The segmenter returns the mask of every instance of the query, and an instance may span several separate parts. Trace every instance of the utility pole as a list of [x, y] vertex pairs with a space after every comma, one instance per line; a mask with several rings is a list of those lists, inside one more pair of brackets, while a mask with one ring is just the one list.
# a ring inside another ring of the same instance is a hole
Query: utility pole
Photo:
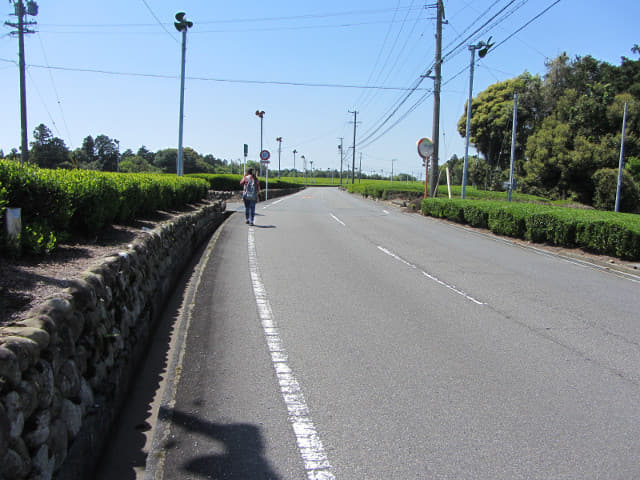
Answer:
[[294, 167], [293, 169], [294, 171], [293, 176], [296, 177], [296, 170], [295, 161], [296, 159], [297, 149], [294, 149], [292, 153], [293, 153], [294, 163], [293, 162]]
[[175, 15], [176, 22], [174, 22], [174, 25], [177, 30], [182, 33], [182, 45], [181, 68], [181, 79], [180, 102], [179, 136], [179, 140], [176, 171], [178, 177], [183, 175], [183, 128], [184, 106], [184, 95], [185, 73], [186, 44], [187, 30], [193, 26], [193, 22], [185, 20], [185, 12], [180, 12]]
[[351, 183], [354, 184], [355, 174], [355, 167], [356, 145], [356, 137], [357, 115], [358, 111], [352, 111], [354, 112], [349, 111], [349, 113], [353, 113], [354, 114], [354, 118], [353, 125], [354, 123], [353, 136], [353, 151], [352, 170]]
[[517, 121], [517, 106], [518, 98], [517, 93], [514, 93], [514, 105], [513, 109], [512, 132], [511, 154], [510, 159], [510, 172], [508, 192], [508, 201], [511, 202], [514, 185], [514, 171], [515, 155], [516, 143]]
[[443, 0], [437, 0], [436, 48], [436, 52], [434, 68], [435, 73], [434, 80], [434, 91], [433, 128], [432, 132], [433, 148], [433, 153], [431, 157], [430, 186], [430, 193], [432, 197], [436, 197], [437, 193], [439, 148], [439, 142], [440, 104], [441, 82], [442, 48], [442, 27], [444, 16], [444, 9]]
[[280, 162], [281, 156], [281, 149], [282, 137], [277, 137], [277, 139], [276, 139], [279, 145], [278, 150], [278, 179], [280, 179], [281, 174], [280, 170], [281, 170]]
[[340, 185], [342, 185], [343, 169], [343, 137], [339, 137], [340, 141], [340, 145], [338, 145], [338, 149], [340, 154]]
[[359, 183], [361, 183], [362, 173], [362, 152], [360, 152], [360, 156], [359, 173]]
[[624, 109], [622, 129], [621, 145], [620, 152], [617, 186], [615, 204], [614, 212], [619, 212], [621, 199], [622, 179], [622, 172], [624, 164], [624, 150], [626, 126], [627, 116], [627, 102], [625, 102]]
[[[259, 159], [260, 167], [260, 176], [262, 176], [263, 175], [262, 170], [262, 160], [261, 156], [263, 149], [263, 120], [265, 113], [265, 111], [260, 110], [256, 110], [255, 114], [260, 118], [260, 151], [258, 161]], [[267, 168], [268, 170], [268, 165]]]
[[27, 28], [37, 23], [25, 21], [25, 15], [37, 16], [38, 10], [38, 6], [36, 2], [32, 0], [26, 1], [26, 7], [22, 0], [14, 0], [14, 16], [18, 17], [18, 23], [5, 22], [5, 25], [18, 29], [10, 34], [17, 34], [19, 42], [19, 68], [21, 125], [21, 163], [25, 163], [28, 159], [27, 111], [26, 94], [25, 57], [24, 38], [24, 34], [30, 34], [36, 32]]

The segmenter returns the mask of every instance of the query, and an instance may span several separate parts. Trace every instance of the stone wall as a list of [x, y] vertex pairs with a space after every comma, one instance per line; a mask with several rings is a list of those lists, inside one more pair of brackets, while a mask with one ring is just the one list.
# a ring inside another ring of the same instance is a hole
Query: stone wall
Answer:
[[218, 201], [149, 231], [143, 239], [134, 243], [125, 251], [110, 257], [78, 278], [59, 297], [50, 299], [42, 306], [29, 312], [27, 320], [0, 329], [0, 480], [71, 479], [90, 478], [90, 473], [124, 397], [136, 363], [145, 351], [157, 317], [175, 282], [191, 257], [184, 252], [195, 252], [225, 218], [225, 202]]

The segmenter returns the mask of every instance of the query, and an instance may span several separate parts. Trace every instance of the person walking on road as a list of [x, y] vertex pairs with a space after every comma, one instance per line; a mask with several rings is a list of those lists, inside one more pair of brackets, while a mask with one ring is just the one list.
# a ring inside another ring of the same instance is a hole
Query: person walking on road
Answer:
[[243, 199], [245, 207], [246, 224], [254, 225], [255, 209], [260, 189], [260, 184], [257, 176], [253, 172], [253, 168], [249, 168], [246, 174], [239, 183], [243, 186]]

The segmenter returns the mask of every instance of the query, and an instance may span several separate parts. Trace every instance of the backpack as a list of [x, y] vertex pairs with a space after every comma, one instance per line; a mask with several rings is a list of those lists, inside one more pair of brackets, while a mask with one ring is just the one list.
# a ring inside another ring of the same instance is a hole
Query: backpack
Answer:
[[257, 191], [253, 176], [250, 176], [245, 186], [245, 190], [244, 195], [248, 200], [255, 201], [257, 200]]

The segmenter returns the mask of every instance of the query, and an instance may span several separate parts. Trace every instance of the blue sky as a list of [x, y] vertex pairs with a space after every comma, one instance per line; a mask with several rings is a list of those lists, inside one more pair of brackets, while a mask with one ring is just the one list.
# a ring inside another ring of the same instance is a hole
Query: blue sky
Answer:
[[[260, 142], [260, 121], [254, 111], [265, 110], [263, 147], [271, 151], [272, 169], [278, 166], [278, 137], [283, 137], [281, 167], [293, 168], [293, 149], [297, 149], [296, 168], [301, 169], [300, 156], [314, 162], [314, 168], [339, 168], [339, 137], [344, 137], [344, 150], [352, 163], [353, 111], [358, 111], [357, 140], [371, 138], [356, 149], [356, 166], [362, 153], [362, 170], [389, 173], [394, 158], [394, 171], [420, 174], [422, 167], [415, 148], [418, 139], [432, 136], [433, 80], [426, 79], [382, 128], [381, 123], [408, 91], [433, 63], [435, 48], [435, 9], [425, 7], [435, 2], [367, 0], [307, 2], [289, 0], [228, 2], [149, 0], [105, 1], [39, 0], [38, 33], [26, 37], [28, 120], [29, 140], [36, 125], [44, 123], [73, 150], [81, 145], [84, 136], [105, 134], [120, 141], [121, 151], [147, 146], [151, 151], [178, 146], [180, 35], [173, 27], [174, 14], [182, 10], [195, 25], [188, 33], [185, 100], [184, 145], [229, 160], [241, 160], [244, 143], [249, 144], [249, 159], [257, 159]], [[499, 45], [475, 66], [474, 96], [489, 85], [524, 73], [545, 74], [545, 61], [566, 51], [571, 57], [588, 55], [618, 65], [622, 56], [636, 58], [630, 48], [640, 40], [637, 30], [640, 2], [630, 1], [561, 0], [537, 20], [533, 20], [556, 0], [445, 0], [446, 25], [443, 30], [443, 53], [449, 53], [442, 67], [440, 162], [464, 153], [464, 141], [455, 130], [468, 95], [470, 53], [466, 46], [491, 37]], [[12, 30], [3, 25], [0, 29], [0, 148], [6, 152], [20, 144], [19, 83], [17, 60], [17, 38], [7, 34]], [[2, 2], [0, 19], [13, 22], [11, 2]], [[466, 40], [468, 36], [496, 15], [495, 19]], [[379, 135], [401, 118], [395, 128]], [[511, 35], [532, 20], [522, 31]]]

